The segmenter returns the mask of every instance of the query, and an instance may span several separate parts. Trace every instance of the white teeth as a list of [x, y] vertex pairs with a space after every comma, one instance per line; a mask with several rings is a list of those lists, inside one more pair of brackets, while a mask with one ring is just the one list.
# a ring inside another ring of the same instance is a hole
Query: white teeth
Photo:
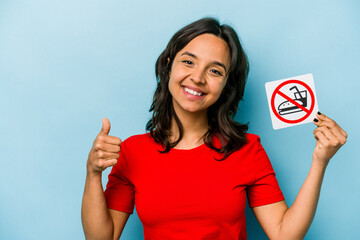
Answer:
[[197, 92], [191, 89], [184, 87], [184, 89], [186, 92], [196, 96], [200, 96], [203, 94], [198, 92]]

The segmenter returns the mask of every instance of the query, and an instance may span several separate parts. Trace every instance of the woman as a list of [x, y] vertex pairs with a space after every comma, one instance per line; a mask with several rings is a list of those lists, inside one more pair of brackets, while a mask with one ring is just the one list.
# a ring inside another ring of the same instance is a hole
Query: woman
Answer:
[[[123, 142], [117, 137], [109, 136], [110, 124], [107, 119], [103, 119], [103, 126], [92, 147], [87, 163], [87, 175], [82, 207], [82, 218], [84, 230], [87, 239], [118, 239], [135, 204], [139, 217], [144, 225], [144, 239], [246, 239], [245, 216], [246, 194], [250, 206], [269, 239], [303, 239], [314, 216], [324, 173], [329, 160], [346, 141], [347, 135], [335, 122], [320, 112], [314, 122], [317, 127], [314, 132], [316, 142], [311, 169], [292, 206], [288, 207], [279, 187], [269, 160], [256, 135], [246, 133], [248, 127], [232, 120], [244, 91], [245, 80], [248, 72], [248, 63], [235, 31], [227, 25], [220, 25], [216, 19], [206, 18], [197, 21], [178, 31], [158, 59], [156, 65], [156, 72], [158, 83], [151, 108], [153, 115], [147, 126], [148, 133], [131, 137]], [[101, 172], [109, 166], [113, 166], [107, 187], [104, 194], [101, 182]]]

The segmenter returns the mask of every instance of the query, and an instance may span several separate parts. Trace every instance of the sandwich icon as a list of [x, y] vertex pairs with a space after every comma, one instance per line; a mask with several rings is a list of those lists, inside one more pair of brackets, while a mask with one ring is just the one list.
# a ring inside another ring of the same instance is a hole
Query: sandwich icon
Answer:
[[305, 90], [301, 91], [300, 92], [296, 86], [294, 86], [289, 89], [291, 91], [295, 89], [294, 96], [296, 98], [292, 99], [294, 101], [285, 101], [279, 104], [278, 109], [278, 113], [281, 115], [285, 115], [294, 113], [298, 112], [303, 111], [302, 109], [297, 106], [293, 103], [291, 102], [295, 102], [305, 108], [306, 106], [307, 108], [307, 91]]

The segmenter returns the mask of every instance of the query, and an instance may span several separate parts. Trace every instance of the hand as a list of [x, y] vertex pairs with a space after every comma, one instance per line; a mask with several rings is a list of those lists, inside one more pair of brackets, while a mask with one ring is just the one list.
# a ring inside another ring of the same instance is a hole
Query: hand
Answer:
[[121, 142], [122, 142], [120, 138], [108, 135], [110, 131], [110, 121], [105, 117], [102, 121], [103, 124], [100, 132], [97, 136], [90, 151], [88, 158], [87, 165], [87, 169], [89, 174], [99, 174], [103, 171], [108, 167], [113, 166], [117, 164], [117, 160], [119, 157], [120, 146]]
[[318, 126], [314, 131], [314, 136], [316, 140], [316, 146], [313, 155], [313, 160], [325, 167], [326, 167], [329, 161], [334, 154], [346, 143], [347, 137], [347, 133], [333, 120], [323, 114], [317, 113], [317, 122], [314, 118], [314, 123]]

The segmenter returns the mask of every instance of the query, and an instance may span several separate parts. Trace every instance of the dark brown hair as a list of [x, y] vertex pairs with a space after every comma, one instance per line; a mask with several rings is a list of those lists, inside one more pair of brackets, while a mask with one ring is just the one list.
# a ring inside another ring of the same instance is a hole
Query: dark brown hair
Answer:
[[[177, 53], [187, 45], [191, 40], [200, 35], [205, 33], [212, 34], [222, 39], [227, 43], [230, 50], [230, 67], [227, 82], [219, 98], [208, 110], [208, 122], [209, 128], [203, 137], [206, 145], [217, 152], [224, 154], [223, 160], [246, 143], [246, 132], [249, 126], [238, 123], [232, 119], [235, 115], [237, 111], [239, 102], [243, 96], [245, 84], [249, 69], [248, 60], [237, 35], [233, 28], [227, 25], [221, 25], [217, 19], [211, 18], [203, 18], [188, 25], [176, 32], [169, 42], [166, 48], [157, 59], [155, 71], [157, 79], [157, 87], [155, 91], [152, 104], [149, 111], [154, 113], [146, 125], [146, 129], [157, 143], [161, 143], [164, 148], [163, 153], [169, 152], [171, 148], [177, 145], [183, 137], [183, 127], [173, 107], [172, 98], [168, 88], [169, 76], [173, 61]], [[179, 138], [174, 142], [169, 142], [172, 118], [173, 116], [179, 129]], [[217, 148], [213, 145], [212, 138], [216, 134], [220, 139], [222, 146], [221, 148]]]

